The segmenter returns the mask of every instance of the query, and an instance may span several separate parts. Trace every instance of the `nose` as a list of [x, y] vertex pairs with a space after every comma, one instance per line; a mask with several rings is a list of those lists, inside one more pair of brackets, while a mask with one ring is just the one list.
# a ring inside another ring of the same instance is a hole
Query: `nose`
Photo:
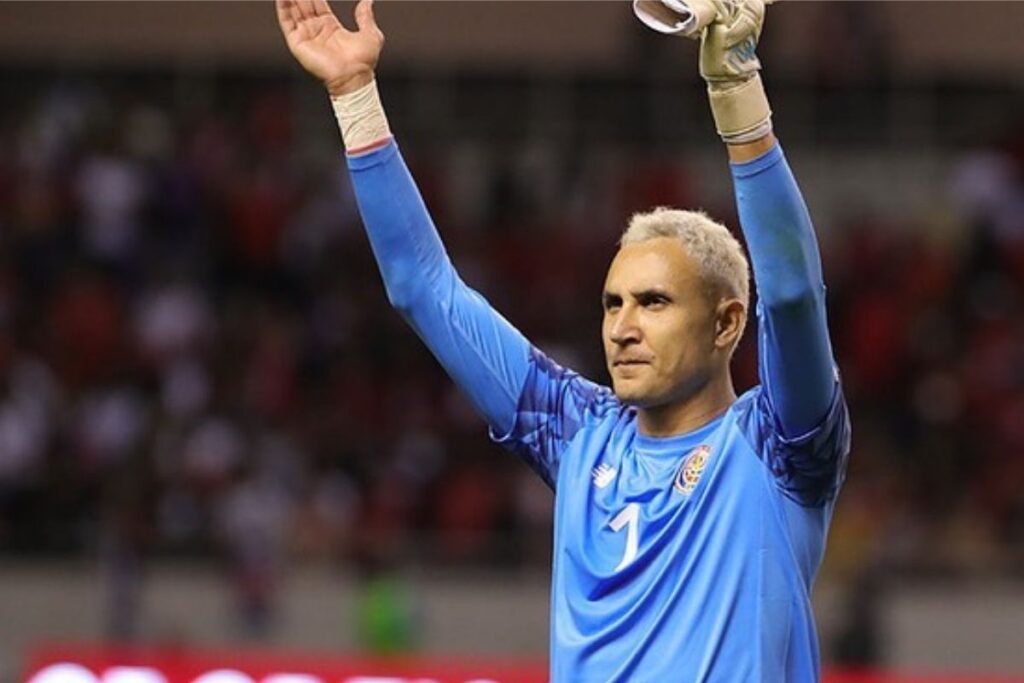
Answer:
[[628, 306], [624, 306], [611, 318], [609, 330], [609, 338], [616, 345], [623, 346], [638, 342], [640, 339], [640, 331], [637, 323], [634, 309]]

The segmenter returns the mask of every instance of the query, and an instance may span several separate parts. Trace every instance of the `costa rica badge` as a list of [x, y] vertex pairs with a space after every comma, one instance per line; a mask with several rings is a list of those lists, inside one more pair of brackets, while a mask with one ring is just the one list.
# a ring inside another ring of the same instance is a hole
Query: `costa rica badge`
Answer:
[[691, 494], [696, 487], [701, 475], [705, 468], [711, 452], [710, 445], [700, 445], [693, 449], [685, 456], [675, 477], [674, 486], [675, 490], [685, 495]]

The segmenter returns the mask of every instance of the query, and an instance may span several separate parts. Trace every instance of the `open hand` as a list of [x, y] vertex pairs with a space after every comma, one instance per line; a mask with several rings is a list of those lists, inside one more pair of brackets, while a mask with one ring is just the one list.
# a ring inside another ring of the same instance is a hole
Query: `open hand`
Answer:
[[339, 95], [354, 91], [372, 81], [375, 68], [385, 39], [374, 19], [371, 0], [360, 0], [355, 9], [356, 31], [350, 31], [339, 21], [325, 0], [276, 0], [278, 21], [291, 52], [305, 69], [324, 83], [332, 95]]

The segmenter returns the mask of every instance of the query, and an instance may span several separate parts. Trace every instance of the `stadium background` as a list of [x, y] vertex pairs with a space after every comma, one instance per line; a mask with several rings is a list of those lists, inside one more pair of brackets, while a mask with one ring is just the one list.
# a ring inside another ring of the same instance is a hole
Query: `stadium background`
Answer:
[[[41, 643], [122, 642], [184, 649], [238, 647], [347, 654], [407, 653], [543, 661], [547, 644], [550, 496], [522, 467], [487, 442], [482, 425], [385, 300], [342, 169], [339, 138], [323, 91], [292, 63], [268, 3], [7, 3], [0, 7], [0, 681], [19, 681]], [[804, 190], [823, 245], [833, 336], [856, 426], [850, 477], [838, 506], [816, 596], [825, 661], [833, 668], [1024, 675], [1024, 135], [1023, 3], [791, 2], [772, 7], [761, 51], [779, 133]], [[626, 215], [657, 203], [703, 207], [736, 226], [725, 158], [711, 126], [691, 44], [647, 34], [621, 2], [388, 2], [376, 9], [388, 40], [378, 78], [393, 127], [462, 274], [541, 347], [592, 377], [604, 380], [598, 337], [600, 283]], [[736, 366], [740, 386], [753, 382], [753, 338], [748, 332]]]

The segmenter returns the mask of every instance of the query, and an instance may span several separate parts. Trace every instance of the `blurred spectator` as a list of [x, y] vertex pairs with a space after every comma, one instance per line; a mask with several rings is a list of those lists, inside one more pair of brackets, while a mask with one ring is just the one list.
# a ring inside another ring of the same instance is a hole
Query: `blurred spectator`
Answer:
[[274, 477], [272, 472], [260, 469], [244, 470], [219, 498], [215, 522], [227, 554], [240, 623], [244, 634], [252, 638], [262, 638], [269, 635], [275, 616], [275, 599], [280, 583], [290, 525], [291, 502], [288, 493]]
[[[135, 636], [143, 560], [152, 551], [226, 556], [244, 629], [255, 638], [271, 631], [283, 568], [293, 553], [382, 567], [410, 554], [443, 561], [547, 561], [550, 495], [524, 467], [495, 453], [482, 423], [386, 301], [344, 174], [336, 139], [303, 130], [277, 83], [246, 80], [231, 83], [224, 101], [169, 103], [166, 91], [127, 75], [73, 88], [52, 84], [7, 94], [13, 105], [0, 121], [0, 449], [0, 550], [10, 553], [98, 551], [107, 570], [110, 634]], [[831, 318], [856, 429], [849, 484], [839, 502], [828, 567], [853, 582], [874, 561], [906, 571], [976, 571], [980, 566], [1024, 570], [1024, 328], [1024, 179], [1018, 145], [1010, 144], [965, 152], [952, 172], [948, 195], [958, 213], [943, 219], [860, 211], [835, 216], [826, 244]], [[664, 155], [599, 139], [599, 120], [578, 128], [579, 140], [486, 140], [444, 128], [405, 145], [463, 276], [550, 354], [595, 379], [603, 379], [597, 292], [627, 212], [656, 203], [698, 204], [706, 189], [686, 156]], [[885, 58], [871, 8], [849, 7], [822, 20], [823, 70], [869, 88]], [[385, 573], [368, 572], [367, 605], [393, 601], [395, 640], [405, 645], [408, 618]], [[844, 647], [853, 661], [875, 657], [869, 605], [852, 615]], [[756, 342], [748, 338], [740, 347], [737, 377], [755, 382]], [[295, 159], [301, 150], [328, 169], [312, 174]], [[867, 51], [877, 63], [855, 63], [845, 56]]]

